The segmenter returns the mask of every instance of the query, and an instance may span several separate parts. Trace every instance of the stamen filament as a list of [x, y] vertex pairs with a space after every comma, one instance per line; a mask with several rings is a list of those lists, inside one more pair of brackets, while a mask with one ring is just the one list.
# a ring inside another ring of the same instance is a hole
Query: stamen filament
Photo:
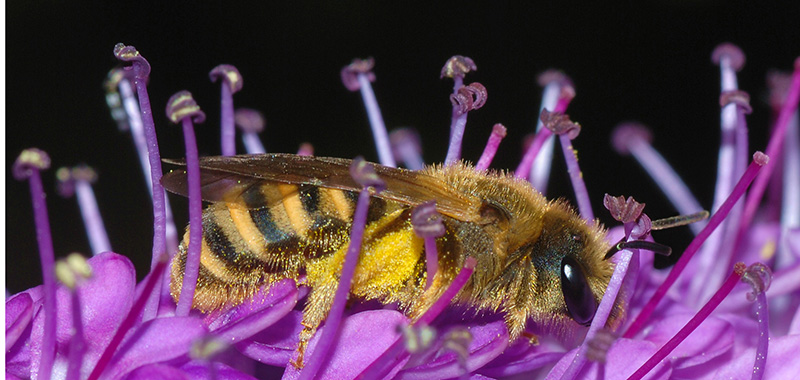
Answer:
[[189, 243], [187, 249], [187, 255], [180, 297], [175, 312], [176, 316], [187, 316], [192, 306], [197, 281], [199, 274], [200, 256], [202, 244], [202, 207], [199, 159], [192, 120], [192, 116], [188, 116], [181, 119], [185, 142], [189, 204]]
[[484, 150], [480, 158], [475, 166], [475, 170], [484, 170], [488, 168], [492, 161], [498, 149], [500, 143], [507, 133], [506, 127], [498, 122], [493, 127], [491, 134]]
[[[160, 256], [167, 251], [166, 232], [166, 217], [165, 192], [161, 183], [162, 171], [158, 143], [152, 111], [147, 89], [147, 80], [150, 70], [149, 64], [134, 47], [118, 43], [114, 49], [114, 54], [119, 60], [132, 63], [131, 67], [126, 69], [133, 70], [134, 76], [134, 83], [136, 87], [144, 130], [148, 155], [152, 188], [154, 224], [154, 232], [151, 265], [151, 272], [158, 264]], [[153, 292], [152, 294], [148, 293], [149, 299], [143, 315], [143, 321], [148, 321], [156, 316], [159, 306], [159, 292]], [[161, 288], [161, 278], [157, 278], [157, 288]]]
[[38, 378], [50, 379], [56, 351], [56, 331], [57, 327], [56, 302], [56, 281], [54, 265], [54, 251], [46, 203], [46, 195], [43, 188], [40, 171], [49, 168], [50, 160], [46, 153], [37, 149], [27, 149], [21, 153], [14, 165], [14, 177], [19, 180], [28, 180], [36, 229], [36, 234], [42, 271], [44, 294], [44, 321]]
[[401, 128], [393, 131], [389, 134], [390, 141], [395, 158], [404, 163], [405, 167], [411, 170], [421, 170], [424, 166], [424, 161], [421, 154], [422, 150], [419, 136], [416, 131], [410, 128]]
[[637, 380], [642, 378], [658, 364], [704, 321], [731, 291], [741, 278], [745, 269], [745, 265], [741, 263], [737, 263], [732, 272], [721, 287], [690, 321], [667, 342], [649, 359], [636, 371], [627, 380]]
[[573, 147], [569, 135], [565, 133], [559, 135], [559, 139], [566, 162], [568, 171], [575, 195], [581, 217], [590, 225], [594, 223], [594, 215], [586, 186], [578, 163], [577, 152]]
[[82, 365], [85, 348], [82, 319], [81, 303], [79, 293], [77, 288], [71, 290], [72, 321], [74, 332], [70, 340], [68, 358], [68, 366], [66, 376], [66, 380], [76, 380], [80, 379], [80, 372]]
[[[612, 134], [612, 144], [620, 155], [630, 153], [656, 183], [661, 190], [675, 207], [680, 214], [691, 214], [704, 209], [702, 207], [686, 184], [658, 151], [650, 143], [650, 132], [643, 126], [636, 123], [625, 123], [617, 126]], [[706, 222], [702, 222], [689, 225], [695, 235], [701, 231]]]
[[[546, 194], [552, 161], [555, 139], [549, 134], [544, 132], [543, 123], [537, 116], [536, 132], [538, 139], [540, 133], [546, 133], [537, 147], [533, 143], [524, 156], [514, 175], [523, 178], [527, 178], [540, 193]], [[539, 77], [539, 84], [544, 87], [540, 106], [537, 115], [546, 109], [555, 112], [566, 112], [566, 105], [558, 108], [564, 87], [571, 86], [569, 78], [556, 70], [543, 72]]]
[[[800, 98], [800, 58], [795, 60], [795, 67], [792, 77], [791, 84], [786, 96], [785, 101], [774, 126], [772, 134], [767, 145], [766, 152], [767, 156], [777, 156], [781, 148], [781, 143], [784, 139], [789, 123], [790, 119], [797, 109]], [[750, 225], [764, 193], [770, 177], [774, 169], [775, 163], [767, 163], [762, 174], [756, 179], [748, 195], [739, 225], [738, 237], [743, 236], [745, 231]]]
[[299, 376], [299, 380], [309, 380], [314, 378], [319, 370], [337, 334], [357, 263], [362, 246], [363, 235], [366, 223], [367, 213], [369, 207], [370, 193], [368, 187], [364, 187], [359, 194], [351, 231], [350, 242], [345, 257], [339, 281], [331, 308], [325, 321], [325, 325], [315, 349]]
[[720, 224], [725, 219], [737, 200], [742, 197], [746, 189], [764, 164], [768, 160], [762, 152], [756, 152], [754, 159], [749, 166], [747, 170], [734, 188], [730, 195], [715, 214], [710, 219], [708, 223], [698, 235], [691, 242], [666, 278], [658, 288], [623, 336], [630, 339], [640, 331], [670, 287], [675, 283], [679, 276], [686, 267], [689, 261], [708, 237]]
[[75, 191], [79, 206], [85, 225], [93, 255], [112, 250], [97, 203], [96, 198], [91, 185], [88, 181], [77, 179], [75, 185]]

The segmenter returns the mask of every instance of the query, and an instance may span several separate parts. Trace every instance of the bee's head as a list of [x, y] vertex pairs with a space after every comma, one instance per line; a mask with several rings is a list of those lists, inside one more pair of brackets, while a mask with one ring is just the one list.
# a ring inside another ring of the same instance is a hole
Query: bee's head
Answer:
[[563, 203], [554, 203], [544, 215], [541, 234], [528, 248], [531, 265], [535, 298], [532, 313], [534, 318], [543, 322], [558, 322], [565, 323], [570, 320], [580, 325], [588, 326], [593, 319], [598, 305], [604, 294], [613, 270], [612, 264], [602, 259], [608, 248], [604, 240], [605, 232], [601, 227], [590, 227]]

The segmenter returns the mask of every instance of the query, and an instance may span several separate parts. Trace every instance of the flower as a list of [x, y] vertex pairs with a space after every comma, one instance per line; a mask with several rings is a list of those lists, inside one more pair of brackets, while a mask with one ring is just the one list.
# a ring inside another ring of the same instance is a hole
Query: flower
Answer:
[[[796, 282], [800, 266], [800, 190], [800, 136], [796, 111], [800, 89], [800, 58], [785, 88], [786, 96], [776, 95], [778, 114], [766, 154], [758, 152], [750, 159], [746, 136], [747, 97], [730, 82], [722, 83], [722, 133], [732, 133], [721, 146], [718, 192], [711, 218], [694, 226], [697, 235], [668, 275], [652, 270], [652, 254], [643, 250], [667, 252], [653, 240], [650, 230], [665, 223], [651, 220], [644, 205], [630, 198], [608, 196], [603, 203], [623, 225], [610, 228], [606, 240], [617, 248], [610, 253], [616, 268], [588, 329], [577, 330], [574, 339], [528, 334], [511, 343], [503, 316], [489, 312], [477, 315], [449, 305], [475, 270], [476, 261], [468, 257], [458, 274], [423, 315], [413, 320], [389, 306], [346, 301], [365, 227], [370, 196], [386, 186], [371, 165], [356, 159], [351, 168], [352, 178], [363, 187], [353, 221], [349, 247], [329, 316], [311, 339], [305, 342], [300, 303], [309, 290], [289, 278], [264, 286], [242, 302], [204, 314], [173, 301], [165, 282], [166, 256], [177, 250], [177, 238], [163, 194], [155, 129], [146, 89], [150, 66], [135, 48], [118, 44], [114, 55], [131, 65], [115, 76], [131, 130], [139, 129], [148, 145], [142, 152], [145, 173], [150, 173], [154, 210], [154, 242], [150, 273], [137, 285], [131, 260], [112, 252], [99, 252], [87, 261], [92, 277], [77, 280], [61, 277], [58, 286], [39, 171], [50, 166], [46, 154], [37, 150], [24, 151], [14, 169], [15, 177], [30, 180], [45, 284], [10, 296], [6, 303], [7, 377], [26, 378], [53, 377], [62, 378], [249, 378], [283, 374], [283, 378], [498, 378], [537, 373], [548, 378], [706, 378], [725, 377], [784, 378], [796, 374], [800, 365], [793, 357], [800, 348], [800, 285]], [[563, 113], [576, 93], [566, 76], [550, 73], [542, 84], [557, 96], [546, 97], [541, 127], [514, 174], [536, 183], [549, 168], [537, 166], [539, 152], [558, 135], [582, 216], [589, 223], [596, 223], [574, 148], [578, 127]], [[696, 213], [699, 205], [650, 144], [653, 137], [636, 124], [624, 124], [615, 134], [613, 143], [620, 152], [633, 154], [663, 186], [681, 212]], [[392, 167], [397, 156], [406, 164], [419, 161], [414, 146], [393, 152], [370, 82], [376, 81], [370, 60], [355, 62], [341, 71], [346, 87], [362, 91], [382, 162]], [[486, 88], [478, 82], [463, 86], [463, 76], [477, 67], [470, 58], [457, 56], [454, 61], [469, 69], [457, 73], [447, 163], [459, 160], [467, 111], [480, 108], [486, 101]], [[432, 250], [443, 229], [434, 204], [423, 204], [411, 212], [415, 230]], [[234, 72], [238, 88], [224, 82], [222, 99], [225, 151], [231, 154], [232, 94], [240, 88], [241, 76], [233, 66], [223, 65], [211, 72], [224, 79]], [[183, 122], [187, 151], [186, 170], [196, 169], [198, 159], [190, 120], [201, 111], [192, 100], [186, 113], [168, 111], [176, 122]], [[727, 79], [743, 66], [744, 56], [734, 45], [723, 44], [712, 54]], [[782, 207], [777, 212], [758, 214], [761, 196], [769, 188], [780, 196]], [[506, 128], [495, 127], [480, 169], [487, 168]], [[193, 201], [192, 226], [198, 226], [199, 182], [191, 174], [187, 190]], [[195, 283], [172, 284], [174, 294], [193, 294]], [[189, 257], [196, 260], [198, 239], [189, 239]], [[306, 345], [303, 360], [298, 356], [297, 345]], [[103, 229], [88, 228], [89, 234], [104, 234]], [[764, 261], [746, 267], [738, 262]], [[250, 141], [258, 128], [248, 131]]]

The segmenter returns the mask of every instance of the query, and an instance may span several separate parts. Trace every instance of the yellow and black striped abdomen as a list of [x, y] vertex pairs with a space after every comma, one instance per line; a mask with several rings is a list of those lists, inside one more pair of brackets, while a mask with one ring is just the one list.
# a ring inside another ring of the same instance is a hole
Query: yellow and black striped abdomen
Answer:
[[[193, 307], [206, 311], [215, 310], [226, 304], [236, 304], [253, 294], [261, 285], [285, 278], [299, 278], [301, 274], [306, 274], [306, 281], [311, 288], [328, 286], [332, 278], [338, 275], [348, 244], [352, 218], [358, 193], [311, 186], [279, 183], [262, 183], [238, 195], [235, 202], [220, 202], [209, 205], [203, 212], [203, 239], [200, 269]], [[410, 222], [408, 208], [395, 202], [372, 197], [362, 252], [353, 287], [353, 294], [368, 298], [382, 298], [385, 293], [416, 283], [420, 268], [424, 269], [422, 241], [414, 235]], [[172, 267], [171, 292], [176, 301], [180, 294], [189, 236], [188, 229]]]

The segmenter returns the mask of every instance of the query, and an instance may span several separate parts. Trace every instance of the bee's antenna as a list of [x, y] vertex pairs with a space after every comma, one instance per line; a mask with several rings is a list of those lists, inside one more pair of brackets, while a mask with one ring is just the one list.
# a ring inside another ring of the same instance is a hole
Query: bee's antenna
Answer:
[[612, 257], [617, 252], [624, 249], [643, 249], [648, 250], [660, 255], [665, 256], [671, 255], [672, 251], [671, 247], [659, 243], [642, 240], [638, 240], [626, 241], [623, 239], [610, 248], [602, 260], [606, 260]]
[[656, 220], [652, 221], [651, 230], [661, 230], [681, 226], [686, 225], [704, 220], [708, 218], [709, 212], [704, 210], [699, 212], [687, 215], [680, 215]]

